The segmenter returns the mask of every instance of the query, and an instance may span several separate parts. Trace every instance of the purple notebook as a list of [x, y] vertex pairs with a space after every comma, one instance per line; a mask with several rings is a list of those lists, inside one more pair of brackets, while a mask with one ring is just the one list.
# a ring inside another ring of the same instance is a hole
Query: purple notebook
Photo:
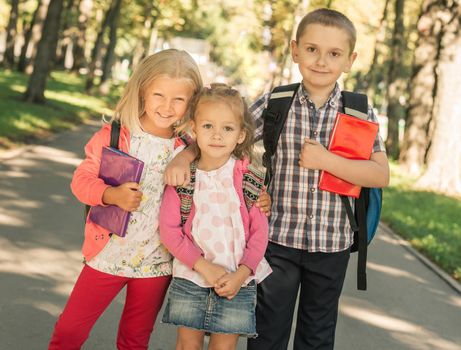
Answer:
[[[109, 147], [103, 147], [102, 152], [101, 161], [99, 173], [99, 177], [107, 184], [113, 186], [117, 186], [127, 182], [135, 182], [139, 183], [143, 171], [144, 163], [140, 160], [129, 155], [117, 149]], [[94, 206], [90, 208], [89, 219], [93, 222], [116, 234], [121, 237], [125, 236], [130, 216], [130, 212], [124, 210], [113, 204], [108, 206]]]

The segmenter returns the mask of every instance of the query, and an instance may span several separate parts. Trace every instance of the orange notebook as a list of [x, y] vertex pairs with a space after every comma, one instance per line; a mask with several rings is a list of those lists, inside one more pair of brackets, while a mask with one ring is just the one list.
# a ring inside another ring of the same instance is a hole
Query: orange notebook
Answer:
[[[374, 141], [378, 131], [378, 123], [365, 120], [338, 112], [330, 138], [328, 149], [333, 153], [349, 159], [364, 160], [370, 159]], [[323, 170], [320, 175], [319, 184], [319, 189], [352, 197], [359, 198], [361, 187], [350, 183], [335, 176]]]

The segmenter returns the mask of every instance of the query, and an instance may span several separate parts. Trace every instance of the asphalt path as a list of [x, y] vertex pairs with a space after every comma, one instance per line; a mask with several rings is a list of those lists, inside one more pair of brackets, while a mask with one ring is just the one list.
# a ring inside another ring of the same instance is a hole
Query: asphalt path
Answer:
[[[83, 205], [72, 196], [69, 185], [74, 170], [81, 160], [84, 144], [98, 127], [98, 123], [91, 123], [60, 134], [45, 144], [26, 147], [0, 156], [0, 350], [46, 349], [56, 319], [63, 307], [82, 266], [80, 252], [83, 228]], [[454, 288], [438, 274], [430, 263], [425, 263], [384, 226], [380, 226], [380, 230], [369, 251], [368, 276], [368, 292], [357, 291], [355, 287], [356, 256], [352, 255], [340, 304], [335, 349], [342, 350], [398, 350], [461, 350], [461, 295], [455, 281]], [[114, 301], [96, 324], [84, 349], [115, 349], [115, 338], [124, 297], [122, 292]], [[175, 327], [157, 323], [148, 348], [155, 350], [172, 350], [175, 343]], [[240, 339], [238, 350], [246, 349], [245, 340]]]

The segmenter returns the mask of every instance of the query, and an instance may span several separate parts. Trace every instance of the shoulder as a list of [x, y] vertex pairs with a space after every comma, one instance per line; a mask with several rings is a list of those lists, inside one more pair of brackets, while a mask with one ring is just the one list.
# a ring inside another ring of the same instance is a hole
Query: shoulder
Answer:
[[249, 108], [249, 110], [251, 113], [255, 113], [260, 110], [264, 110], [267, 106], [270, 95], [270, 92], [262, 95], [253, 102]]

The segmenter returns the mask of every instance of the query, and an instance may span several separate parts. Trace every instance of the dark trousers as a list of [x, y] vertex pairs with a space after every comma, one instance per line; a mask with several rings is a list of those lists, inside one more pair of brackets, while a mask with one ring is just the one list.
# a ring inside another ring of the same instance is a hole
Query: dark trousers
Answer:
[[248, 350], [280, 350], [287, 349], [291, 330], [295, 305], [300, 285], [299, 301], [296, 330], [293, 350], [330, 350], [334, 348], [334, 341], [339, 299], [341, 292], [349, 259], [349, 250], [336, 253], [310, 253], [304, 250], [286, 247], [270, 242], [265, 255], [274, 272], [258, 285], [258, 299], [256, 311], [256, 325], [258, 338], [248, 340]]

